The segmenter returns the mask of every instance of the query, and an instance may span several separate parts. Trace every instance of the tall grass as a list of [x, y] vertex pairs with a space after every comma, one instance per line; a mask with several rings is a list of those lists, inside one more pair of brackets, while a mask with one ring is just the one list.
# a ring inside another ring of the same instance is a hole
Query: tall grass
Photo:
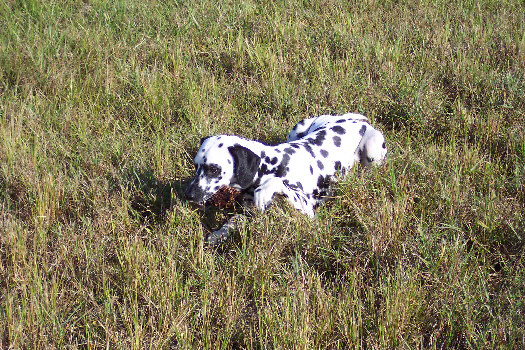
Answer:
[[[137, 1], [6, 1], [0, 3], [0, 334], [0, 348], [485, 348], [519, 349], [525, 346], [524, 208], [525, 204], [525, 9], [522, 1], [401, 1], [226, 1], [141, 2]], [[337, 197], [319, 209], [315, 221], [308, 220], [281, 201], [249, 222], [223, 246], [216, 249], [205, 246], [205, 236], [226, 218], [227, 212], [194, 210], [180, 196], [192, 173], [191, 161], [201, 136], [220, 133], [237, 134], [272, 144], [282, 142], [296, 121], [316, 114], [362, 112], [385, 134], [390, 149], [386, 166], [366, 172], [356, 168], [338, 187]]]

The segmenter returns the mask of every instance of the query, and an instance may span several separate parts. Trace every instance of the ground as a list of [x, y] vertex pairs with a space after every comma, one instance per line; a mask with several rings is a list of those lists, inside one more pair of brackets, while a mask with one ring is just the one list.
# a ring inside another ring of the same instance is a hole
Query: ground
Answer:
[[[0, 348], [365, 348], [499, 348], [518, 349], [525, 346], [524, 206], [525, 192], [525, 4], [521, 1], [316, 1], [133, 1], [54, 1], [8, 0], [0, 3], [0, 314]], [[272, 144], [281, 143], [298, 120], [322, 114], [340, 114], [348, 112], [363, 113], [386, 137], [389, 150], [387, 164], [372, 171], [354, 170], [338, 187], [334, 199], [320, 208], [313, 222], [280, 201], [264, 214], [256, 215], [220, 249], [205, 246], [205, 236], [228, 216], [221, 210], [198, 211], [181, 198], [193, 170], [192, 159], [202, 137], [215, 134], [234, 134]]]

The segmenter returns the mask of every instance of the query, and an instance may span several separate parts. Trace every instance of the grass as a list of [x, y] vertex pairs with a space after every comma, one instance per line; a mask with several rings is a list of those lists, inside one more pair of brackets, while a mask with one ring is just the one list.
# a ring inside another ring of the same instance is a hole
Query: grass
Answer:
[[[62, 1], [6, 0], [0, 6], [0, 348], [427, 348], [518, 349], [525, 346], [524, 206], [525, 198], [525, 9], [522, 1], [401, 1], [337, 1], [214, 2]], [[367, 173], [357, 169], [339, 186], [336, 198], [322, 207], [312, 222], [281, 201], [246, 224], [220, 250], [205, 246], [204, 237], [224, 220], [226, 213], [194, 211], [180, 196], [193, 171], [191, 162], [201, 137], [219, 133], [236, 134], [270, 143], [282, 142], [295, 122], [317, 114], [351, 112], [365, 113], [386, 136], [390, 151], [387, 165]]]

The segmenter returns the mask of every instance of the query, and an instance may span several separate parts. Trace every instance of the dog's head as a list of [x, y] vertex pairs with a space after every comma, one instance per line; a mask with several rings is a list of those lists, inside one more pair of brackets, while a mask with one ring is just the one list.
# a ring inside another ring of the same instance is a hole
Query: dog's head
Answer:
[[371, 129], [366, 132], [361, 142], [360, 149], [360, 163], [365, 166], [369, 167], [375, 165], [380, 165], [386, 157], [387, 151], [383, 134], [375, 129]]
[[203, 138], [199, 149], [194, 159], [195, 171], [195, 175], [185, 191], [185, 197], [189, 200], [199, 204], [203, 204], [215, 193], [223, 186], [229, 186], [240, 190], [248, 188], [253, 183], [259, 167], [261, 160], [260, 156], [256, 155], [253, 151], [239, 143], [242, 139], [232, 136], [220, 135]]

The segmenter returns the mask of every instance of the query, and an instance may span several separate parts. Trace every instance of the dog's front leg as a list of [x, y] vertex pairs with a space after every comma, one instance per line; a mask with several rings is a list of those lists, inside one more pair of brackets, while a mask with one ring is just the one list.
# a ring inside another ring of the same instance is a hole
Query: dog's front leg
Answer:
[[266, 181], [257, 188], [254, 192], [254, 203], [256, 207], [262, 211], [266, 210], [270, 205], [275, 194], [285, 194], [286, 189], [283, 182], [280, 178], [271, 178]]
[[214, 246], [225, 242], [227, 239], [233, 232], [238, 230], [242, 224], [247, 218], [247, 216], [242, 214], [236, 214], [230, 218], [221, 228], [209, 234], [207, 238], [207, 243]]
[[264, 210], [268, 208], [272, 201], [274, 194], [283, 194], [291, 204], [293, 206], [298, 210], [312, 218], [314, 215], [314, 204], [312, 199], [307, 197], [305, 193], [300, 190], [291, 188], [287, 185], [279, 178], [271, 178], [255, 190], [254, 195], [254, 201], [257, 208]]

